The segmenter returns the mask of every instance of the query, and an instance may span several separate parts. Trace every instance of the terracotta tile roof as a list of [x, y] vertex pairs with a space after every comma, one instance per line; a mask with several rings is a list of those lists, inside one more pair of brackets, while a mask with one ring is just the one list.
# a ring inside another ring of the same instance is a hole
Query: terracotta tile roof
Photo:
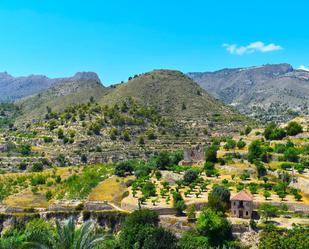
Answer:
[[231, 200], [242, 201], [253, 201], [253, 198], [251, 194], [244, 190], [241, 191], [231, 198]]

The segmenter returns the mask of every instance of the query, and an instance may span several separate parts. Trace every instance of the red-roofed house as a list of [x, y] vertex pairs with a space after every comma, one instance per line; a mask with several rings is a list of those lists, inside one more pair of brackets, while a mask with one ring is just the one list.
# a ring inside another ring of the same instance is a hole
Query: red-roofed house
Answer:
[[242, 191], [238, 193], [234, 196], [231, 199], [231, 207], [232, 215], [236, 217], [243, 218], [251, 218], [253, 210], [253, 199], [252, 195], [245, 190], [242, 190]]

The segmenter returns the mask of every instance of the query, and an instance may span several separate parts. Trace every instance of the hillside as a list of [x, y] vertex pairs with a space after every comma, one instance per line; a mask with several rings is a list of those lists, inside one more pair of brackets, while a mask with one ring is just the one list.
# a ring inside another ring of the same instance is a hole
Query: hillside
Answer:
[[243, 113], [251, 115], [263, 121], [268, 121], [272, 120], [279, 121], [285, 121], [298, 114], [308, 114], [309, 90], [309, 72], [294, 69], [290, 64], [278, 64], [276, 65], [266, 65], [258, 67], [247, 68], [225, 69], [216, 72], [194, 73], [188, 73], [188, 76], [196, 82], [203, 88], [215, 97], [226, 103], [234, 106]]
[[107, 95], [102, 98], [101, 103], [108, 104], [114, 104], [128, 97], [132, 97], [143, 105], [155, 107], [162, 115], [181, 121], [198, 121], [209, 124], [218, 123], [224, 123], [228, 127], [229, 122], [238, 121], [243, 122], [247, 120], [235, 111], [221, 103], [211, 96], [197, 84], [188, 77], [179, 71], [165, 70], [156, 70], [154, 71], [137, 76], [125, 83], [118, 85]]
[[158, 70], [138, 76], [126, 83], [106, 88], [96, 81], [90, 80], [71, 80], [59, 83], [40, 93], [16, 102], [17, 108], [22, 114], [16, 118], [15, 126], [4, 131], [2, 142], [11, 148], [8, 157], [3, 157], [1, 165], [6, 171], [11, 165], [11, 154], [15, 157], [14, 170], [25, 158], [19, 154], [24, 145], [31, 145], [34, 149], [29, 160], [29, 164], [37, 161], [42, 154], [53, 163], [58, 164], [59, 155], [65, 155], [67, 165], [85, 163], [82, 159], [83, 154], [88, 157], [86, 161], [92, 163], [114, 161], [128, 158], [145, 157], [162, 150], [181, 149], [192, 145], [209, 141], [211, 131], [213, 136], [220, 136], [234, 132], [242, 131], [245, 125], [253, 123], [249, 119], [223, 104], [212, 97], [189, 78], [180, 72], [164, 70]]
[[107, 92], [107, 88], [105, 88], [100, 82], [98, 77], [96, 81], [94, 77], [87, 77], [87, 75], [79, 74], [75, 76], [59, 82], [48, 89], [32, 96], [24, 98], [15, 103], [20, 106], [23, 114], [17, 119], [18, 123], [41, 118], [45, 116], [47, 106], [54, 111], [62, 111], [67, 107], [74, 104], [83, 103], [87, 102], [92, 96], [94, 100], [98, 100]]

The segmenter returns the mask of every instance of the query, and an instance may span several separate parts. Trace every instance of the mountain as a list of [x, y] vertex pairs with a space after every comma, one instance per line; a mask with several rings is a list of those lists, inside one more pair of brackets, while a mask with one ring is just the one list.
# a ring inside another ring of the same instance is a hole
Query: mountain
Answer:
[[154, 71], [142, 74], [133, 78], [126, 83], [121, 84], [114, 86], [113, 90], [102, 98], [101, 103], [108, 104], [114, 104], [128, 97], [132, 97], [143, 105], [155, 107], [162, 115], [184, 122], [188, 123], [197, 121], [203, 123], [224, 122], [228, 125], [230, 121], [244, 121], [244, 117], [234, 110], [226, 106], [220, 101], [217, 100], [210, 95], [191, 79], [181, 72], [172, 70], [154, 70]]
[[101, 84], [99, 79], [95, 73], [77, 73], [74, 77], [57, 79], [50, 87], [35, 94], [21, 99], [15, 102], [20, 108], [22, 114], [16, 119], [16, 124], [28, 123], [32, 121], [44, 120], [46, 114], [47, 108], [55, 112], [61, 112], [67, 107], [76, 104], [84, 103], [88, 102], [91, 97], [102, 105], [107, 105], [112, 106], [116, 104], [120, 104], [129, 98], [133, 99], [143, 106], [154, 108], [159, 113], [166, 118], [176, 121], [181, 129], [187, 129], [196, 132], [200, 132], [205, 129], [220, 130], [239, 130], [246, 123], [250, 122], [247, 118], [236, 111], [232, 107], [228, 107], [210, 95], [189, 77], [179, 71], [169, 70], [154, 70], [154, 71], [135, 76], [127, 82], [109, 87], [105, 87]]
[[46, 113], [47, 106], [54, 111], [62, 111], [67, 107], [74, 104], [83, 103], [87, 102], [92, 96], [97, 102], [108, 90], [101, 83], [98, 77], [95, 73], [88, 72], [84, 73], [79, 73], [75, 74], [75, 76], [68, 78], [57, 79], [53, 85], [47, 89], [31, 96], [23, 98], [15, 103], [20, 106], [23, 114], [18, 119], [19, 122], [29, 121], [29, 120], [42, 118]]
[[289, 119], [298, 114], [308, 114], [309, 92], [309, 72], [301, 70], [295, 70], [290, 64], [276, 64], [274, 65], [266, 65], [255, 67], [245, 68], [225, 69], [213, 72], [198, 73], [188, 73], [187, 75], [196, 82], [204, 89], [217, 98], [227, 104], [235, 106], [240, 112], [251, 115], [264, 121], [268, 121], [272, 120], [279, 121], [284, 121]]
[[16, 101], [22, 98], [38, 93], [47, 89], [53, 86], [62, 82], [70, 81], [85, 80], [91, 80], [95, 81], [100, 82], [100, 80], [96, 74], [91, 72], [84, 72], [75, 74], [73, 77], [67, 78], [56, 78], [52, 79], [47, 77], [43, 75], [32, 75], [25, 77], [14, 77], [9, 74], [5, 72], [0, 74], [0, 102], [11, 102]]

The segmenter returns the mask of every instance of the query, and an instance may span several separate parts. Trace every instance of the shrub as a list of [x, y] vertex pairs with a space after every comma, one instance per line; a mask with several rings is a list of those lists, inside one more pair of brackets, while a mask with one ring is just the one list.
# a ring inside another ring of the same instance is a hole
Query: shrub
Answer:
[[47, 201], [51, 200], [52, 196], [52, 192], [50, 190], [46, 192], [45, 196]]
[[159, 171], [156, 171], [155, 174], [156, 179], [159, 180], [161, 179], [162, 175], [163, 174]]
[[24, 156], [29, 156], [31, 153], [31, 145], [27, 144], [21, 144], [18, 148], [19, 153], [20, 153]]
[[31, 171], [34, 172], [42, 172], [43, 170], [43, 164], [40, 162], [36, 162], [36, 164], [35, 162], [31, 168]]
[[246, 146], [246, 142], [242, 141], [244, 140], [239, 140], [237, 143], [237, 147], [240, 149], [244, 148]]
[[53, 142], [53, 138], [52, 137], [44, 136], [43, 139], [45, 143], [52, 143]]
[[154, 131], [155, 130], [149, 129], [150, 130], [146, 131], [147, 138], [150, 140], [155, 140], [157, 137]]

